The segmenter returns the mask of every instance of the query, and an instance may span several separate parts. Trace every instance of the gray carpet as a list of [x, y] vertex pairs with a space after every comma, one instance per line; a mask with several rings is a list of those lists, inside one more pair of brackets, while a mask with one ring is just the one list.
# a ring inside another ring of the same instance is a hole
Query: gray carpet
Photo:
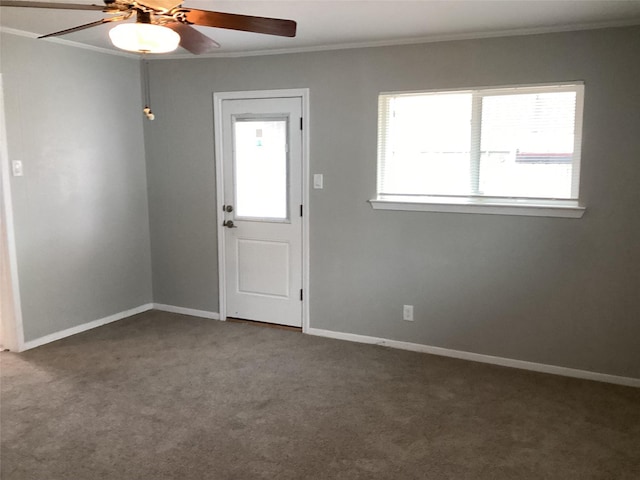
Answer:
[[288, 479], [640, 479], [640, 390], [522, 371], [248, 325], [221, 322], [159, 312], [149, 312], [20, 354], [2, 353], [1, 425], [2, 429], [1, 480], [34, 480]]

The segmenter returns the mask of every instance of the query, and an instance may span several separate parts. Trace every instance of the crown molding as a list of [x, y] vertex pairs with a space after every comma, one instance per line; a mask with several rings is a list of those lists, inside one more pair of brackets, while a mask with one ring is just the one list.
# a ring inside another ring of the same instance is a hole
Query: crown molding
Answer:
[[[535, 35], [557, 33], [627, 27], [640, 25], [640, 18], [615, 21], [546, 27], [465, 33], [446, 35], [437, 35], [362, 42], [342, 43], [300, 47], [274, 49], [224, 52], [199, 55], [194, 55], [186, 53], [174, 54], [160, 54], [146, 57], [147, 60], [170, 60], [247, 57], [304, 53], [339, 50], [425, 44], [451, 41], [472, 40], [506, 37]], [[134, 59], [139, 59], [140, 55], [95, 46], [56, 37], [50, 37], [43, 40], [58, 44]], [[35, 39], [40, 35], [31, 32], [0, 26], [0, 32]]]
[[[55, 44], [78, 48], [111, 55], [134, 59], [140, 58], [139, 55], [109, 49], [86, 44], [56, 37], [47, 37], [49, 38], [39, 40]], [[32, 32], [0, 26], [0, 33], [4, 33], [12, 35], [34, 39], [38, 39], [40, 35]]]
[[278, 49], [229, 52], [214, 53], [201, 55], [179, 54], [170, 54], [153, 57], [152, 60], [196, 59], [209, 58], [230, 58], [289, 54], [350, 49], [425, 44], [452, 41], [535, 35], [590, 30], [636, 26], [640, 25], [640, 18], [628, 20], [582, 24], [567, 26], [541, 27], [525, 29], [518, 29], [444, 35], [437, 35], [388, 40], [334, 44]]

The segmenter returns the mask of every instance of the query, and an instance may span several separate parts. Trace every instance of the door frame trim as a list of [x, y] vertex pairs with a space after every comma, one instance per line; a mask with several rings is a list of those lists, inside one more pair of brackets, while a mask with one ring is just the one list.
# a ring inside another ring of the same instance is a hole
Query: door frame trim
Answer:
[[0, 326], [2, 330], [2, 339], [3, 347], [15, 352], [23, 351], [25, 347], [25, 342], [18, 273], [18, 266], [13, 203], [11, 191], [11, 173], [9, 167], [9, 157], [7, 137], [7, 127], [5, 111], [3, 76], [0, 72], [0, 173], [1, 191], [0, 206], [2, 210], [0, 222], [4, 223], [4, 232], [0, 232], [4, 238], [0, 238], [0, 255], [4, 256], [7, 263], [4, 267], [9, 277], [9, 285], [3, 285], [1, 294], [2, 300], [9, 302], [9, 308], [5, 310]]
[[309, 187], [309, 88], [261, 90], [252, 91], [213, 92], [215, 169], [216, 175], [216, 213], [218, 248], [218, 271], [219, 283], [218, 287], [220, 320], [226, 320], [226, 284], [225, 237], [221, 211], [224, 204], [224, 178], [222, 133], [222, 101], [227, 100], [258, 99], [301, 98], [303, 123], [302, 136], [302, 200], [304, 207], [302, 222], [302, 286], [304, 293], [302, 303], [302, 330], [305, 334], [310, 328], [309, 306], [310, 292], [310, 263], [309, 228], [310, 224]]

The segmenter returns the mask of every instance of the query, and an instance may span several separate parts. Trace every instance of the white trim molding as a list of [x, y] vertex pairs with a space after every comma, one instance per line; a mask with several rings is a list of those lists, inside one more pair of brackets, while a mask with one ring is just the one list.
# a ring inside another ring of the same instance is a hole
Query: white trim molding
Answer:
[[212, 312], [163, 304], [153, 303], [148, 303], [143, 305], [105, 317], [41, 337], [21, 344], [17, 351], [21, 352], [92, 329], [135, 315], [152, 310], [156, 310], [210, 319], [219, 320], [221, 316], [216, 312]]
[[138, 54], [128, 53], [121, 50], [110, 49], [79, 42], [57, 37], [48, 37], [44, 39], [39, 38], [40, 34], [8, 27], [0, 26], [0, 33], [4, 33], [12, 35], [44, 41], [51, 43], [88, 50], [100, 53], [134, 59], [138, 59], [142, 56]]
[[447, 357], [532, 371], [556, 375], [602, 382], [632, 387], [640, 388], [640, 379], [636, 378], [619, 376], [564, 367], [488, 355], [407, 342], [381, 338], [314, 328], [308, 328], [306, 334], [360, 343], [369, 344]]
[[263, 50], [252, 50], [224, 51], [217, 53], [210, 53], [196, 56], [184, 53], [173, 53], [155, 56], [153, 60], [165, 60], [207, 58], [226, 58], [307, 53], [353, 49], [400, 46], [407, 45], [418, 45], [453, 41], [476, 40], [494, 38], [523, 36], [556, 33], [634, 26], [640, 24], [636, 18], [604, 22], [596, 22], [568, 25], [498, 30], [486, 32], [478, 32], [434, 35], [392, 39], [320, 45], [285, 48], [274, 48]]
[[[273, 48], [262, 50], [248, 50], [226, 51], [197, 55], [186, 53], [172, 53], [153, 56], [149, 60], [162, 60], [220, 58], [251, 57], [259, 56], [292, 54], [367, 48], [386, 47], [409, 45], [418, 45], [454, 41], [475, 40], [569, 32], [633, 26], [640, 24], [636, 18], [631, 19], [597, 22], [593, 22], [571, 25], [536, 27], [520, 29], [508, 29], [485, 32], [479, 32], [433, 35], [425, 36], [333, 44], [326, 44], [286, 48]], [[107, 54], [132, 58], [140, 58], [137, 54], [128, 53], [118, 50], [96, 46], [80, 42], [54, 37], [50, 37], [42, 40], [78, 48], [91, 50]], [[36, 39], [41, 35], [36, 33], [4, 26], [0, 26], [0, 32]]]
[[220, 313], [182, 307], [164, 304], [152, 303], [153, 309], [161, 311], [204, 318], [216, 320], [221, 320]]
[[[300, 97], [302, 105], [302, 197], [303, 204], [302, 229], [302, 286], [304, 294], [302, 304], [302, 329], [305, 333], [310, 323], [310, 245], [309, 241], [310, 221], [310, 196], [309, 192], [310, 160], [310, 88], [295, 88], [289, 89], [247, 91], [213, 92], [214, 128], [214, 141], [217, 200], [216, 210], [220, 216], [221, 207], [224, 203], [224, 175], [222, 143], [223, 134], [222, 127], [222, 102], [226, 100]], [[222, 218], [217, 217], [218, 242], [219, 308], [219, 316], [221, 320], [226, 320], [226, 282], [225, 237], [222, 225]]]
[[79, 333], [105, 325], [128, 317], [148, 311], [153, 309], [153, 304], [149, 303], [105, 317], [86, 323], [79, 325], [32, 340], [23, 343], [19, 351], [24, 351], [74, 335]]
[[374, 210], [413, 211], [449, 213], [486, 214], [520, 216], [534, 216], [564, 218], [583, 218], [586, 208], [573, 201], [558, 201], [545, 203], [532, 201], [520, 201], [515, 199], [511, 201], [486, 199], [475, 200], [470, 197], [432, 197], [410, 198], [400, 197], [394, 198], [381, 196], [377, 198], [368, 200]]
[[2, 208], [0, 221], [4, 222], [4, 231], [0, 233], [6, 236], [0, 240], [0, 245], [3, 250], [0, 254], [4, 256], [8, 264], [4, 265], [9, 277], [9, 285], [3, 285], [3, 301], [13, 302], [8, 309], [6, 304], [3, 313], [5, 314], [0, 325], [3, 347], [13, 351], [21, 351], [24, 343], [24, 333], [19, 282], [17, 252], [15, 236], [15, 231], [11, 182], [11, 173], [9, 167], [10, 160], [9, 158], [6, 125], [3, 76], [0, 72], [0, 178], [2, 183], [0, 204]]

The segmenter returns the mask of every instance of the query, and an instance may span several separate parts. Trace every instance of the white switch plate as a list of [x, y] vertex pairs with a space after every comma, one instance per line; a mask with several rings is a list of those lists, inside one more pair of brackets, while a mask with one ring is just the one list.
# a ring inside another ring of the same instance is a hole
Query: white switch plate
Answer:
[[403, 320], [408, 321], [414, 321], [413, 309], [413, 305], [403, 305]]
[[13, 176], [23, 176], [23, 166], [22, 161], [18, 160], [13, 160], [12, 163], [12, 172]]
[[323, 189], [323, 174], [314, 174], [313, 177], [313, 188], [316, 189]]

